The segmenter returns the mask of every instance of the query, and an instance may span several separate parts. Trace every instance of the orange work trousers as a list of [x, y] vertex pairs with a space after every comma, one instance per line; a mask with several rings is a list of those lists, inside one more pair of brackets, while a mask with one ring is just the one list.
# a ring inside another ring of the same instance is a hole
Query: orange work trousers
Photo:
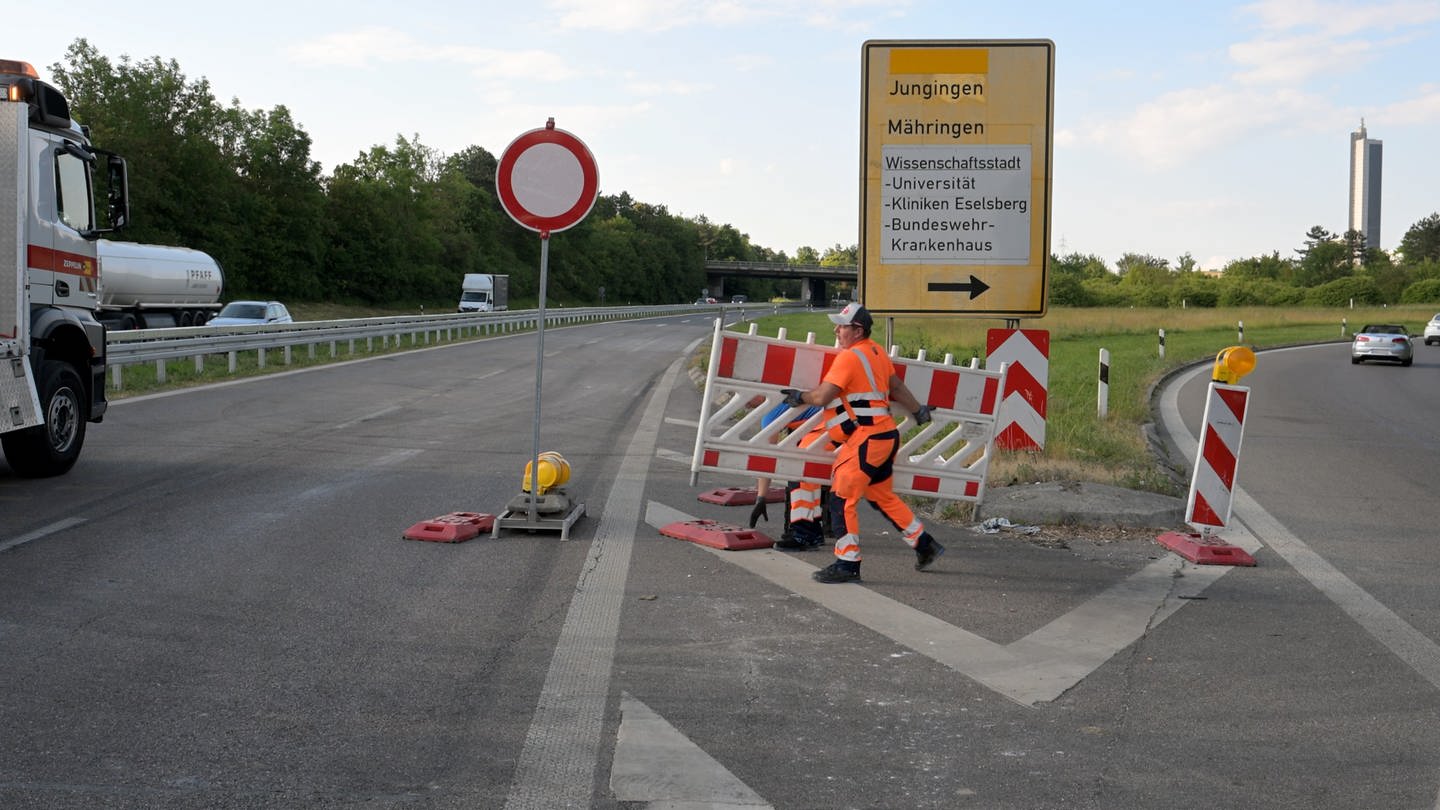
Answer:
[[923, 526], [915, 517], [913, 511], [893, 492], [893, 461], [900, 444], [899, 431], [891, 430], [865, 436], [854, 435], [840, 448], [833, 466], [832, 495], [843, 500], [844, 534], [836, 540], [835, 553], [841, 560], [860, 561], [858, 506], [862, 500], [869, 500], [901, 531], [907, 544], [914, 546], [923, 530]]

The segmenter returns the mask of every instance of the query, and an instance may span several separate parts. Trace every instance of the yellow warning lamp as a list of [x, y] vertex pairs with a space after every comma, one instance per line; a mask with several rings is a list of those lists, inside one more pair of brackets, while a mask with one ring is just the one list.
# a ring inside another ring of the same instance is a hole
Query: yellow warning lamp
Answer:
[[[547, 451], [539, 454], [538, 495], [544, 495], [547, 491], [565, 484], [570, 478], [571, 468], [567, 460], [556, 451]], [[522, 482], [522, 491], [527, 493], [531, 492], [533, 461], [526, 464], [524, 476]]]
[[1250, 349], [1243, 346], [1233, 346], [1225, 349], [1217, 354], [1212, 375], [1212, 381], [1227, 384], [1234, 384], [1254, 369], [1256, 362], [1255, 353]]

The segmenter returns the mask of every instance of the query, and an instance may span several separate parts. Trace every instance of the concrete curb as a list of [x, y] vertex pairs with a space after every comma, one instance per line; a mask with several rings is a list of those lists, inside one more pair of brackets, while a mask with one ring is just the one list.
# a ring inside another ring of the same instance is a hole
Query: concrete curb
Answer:
[[1111, 526], [1115, 527], [1171, 529], [1184, 525], [1184, 501], [1180, 498], [1097, 483], [1069, 481], [1006, 486], [987, 489], [981, 511], [985, 517], [1003, 517], [1016, 524], [1034, 525]]

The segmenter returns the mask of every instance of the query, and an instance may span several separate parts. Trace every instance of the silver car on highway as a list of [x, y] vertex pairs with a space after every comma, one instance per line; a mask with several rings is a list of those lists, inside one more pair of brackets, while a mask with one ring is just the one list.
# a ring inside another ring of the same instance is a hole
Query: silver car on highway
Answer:
[[1424, 342], [1427, 346], [1435, 342], [1440, 343], [1440, 313], [1437, 313], [1426, 325], [1423, 332]]
[[1352, 364], [1359, 364], [1362, 360], [1379, 359], [1399, 361], [1402, 366], [1411, 366], [1413, 361], [1413, 347], [1410, 335], [1403, 325], [1392, 324], [1374, 324], [1366, 326], [1355, 334], [1352, 341], [1351, 360]]

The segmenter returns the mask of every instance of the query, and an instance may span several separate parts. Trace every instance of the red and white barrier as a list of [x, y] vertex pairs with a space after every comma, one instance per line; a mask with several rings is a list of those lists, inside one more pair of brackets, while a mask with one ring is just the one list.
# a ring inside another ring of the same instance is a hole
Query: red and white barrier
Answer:
[[1047, 330], [997, 329], [987, 330], [986, 369], [997, 369], [1004, 365], [1008, 370], [996, 441], [997, 448], [1011, 450], [1044, 450], [1048, 393], [1049, 335]]
[[1197, 453], [1188, 496], [1185, 521], [1199, 532], [1187, 534], [1168, 532], [1157, 537], [1157, 542], [1195, 563], [1204, 564], [1253, 566], [1257, 563], [1247, 551], [1222, 541], [1212, 535], [1215, 530], [1223, 529], [1229, 521], [1249, 394], [1248, 387], [1210, 382], [1203, 420], [1203, 430]]
[[1199, 530], [1224, 528], [1230, 518], [1234, 485], [1248, 404], [1249, 387], [1211, 382], [1203, 419], [1204, 425], [1187, 500], [1186, 522]]
[[[762, 417], [782, 401], [783, 388], [812, 389], [818, 386], [840, 348], [755, 335], [723, 332], [717, 320], [691, 469], [693, 482], [701, 469], [780, 479], [829, 483], [833, 451], [799, 446], [801, 438], [828, 417], [823, 410], [778, 440], [776, 436], [786, 429], [786, 418], [762, 426]], [[903, 358], [892, 358], [898, 375], [919, 401], [932, 407], [932, 420], [903, 442], [894, 464], [894, 488], [897, 493], [979, 502], [983, 494], [1006, 373]], [[893, 414], [904, 436], [914, 427], [912, 415], [897, 406]]]

